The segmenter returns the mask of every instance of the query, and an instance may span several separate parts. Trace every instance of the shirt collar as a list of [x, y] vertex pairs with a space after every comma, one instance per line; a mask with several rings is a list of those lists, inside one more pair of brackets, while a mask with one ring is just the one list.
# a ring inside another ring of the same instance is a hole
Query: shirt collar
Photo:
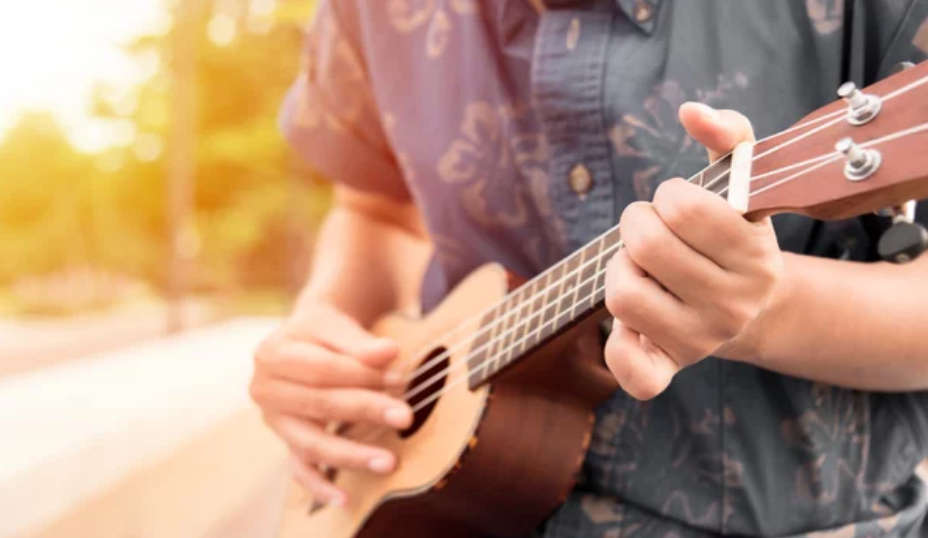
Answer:
[[619, 6], [631, 22], [636, 25], [639, 29], [648, 35], [652, 34], [654, 30], [659, 9], [663, 0], [615, 0]]
[[[637, 26], [640, 30], [648, 35], [652, 34], [654, 30], [658, 12], [663, 0], [610, 0], [615, 2], [633, 24]], [[545, 6], [552, 8], [563, 8], [572, 6], [582, 2], [582, 0], [526, 0], [537, 9], [544, 9]]]

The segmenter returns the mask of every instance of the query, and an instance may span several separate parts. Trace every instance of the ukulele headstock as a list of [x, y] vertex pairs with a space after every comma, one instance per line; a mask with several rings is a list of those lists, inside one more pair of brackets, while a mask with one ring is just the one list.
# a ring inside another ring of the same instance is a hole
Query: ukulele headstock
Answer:
[[823, 220], [843, 219], [902, 204], [906, 200], [928, 198], [928, 62], [923, 62], [861, 90], [845, 84], [840, 90], [841, 99], [805, 117], [789, 129], [760, 142], [754, 146], [748, 214], [759, 215], [786, 212], [799, 213]]

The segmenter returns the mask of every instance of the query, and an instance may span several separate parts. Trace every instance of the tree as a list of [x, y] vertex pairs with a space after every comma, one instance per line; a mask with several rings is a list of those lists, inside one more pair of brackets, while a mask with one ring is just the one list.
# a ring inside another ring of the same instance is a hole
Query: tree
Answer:
[[[196, 100], [192, 154], [195, 181], [189, 246], [194, 257], [192, 280], [195, 292], [232, 291], [247, 288], [286, 289], [295, 271], [288, 261], [305, 259], [315, 229], [328, 206], [329, 188], [301, 165], [286, 147], [275, 123], [284, 93], [297, 74], [303, 37], [302, 28], [312, 7], [310, 0], [280, 1], [274, 12], [267, 11], [267, 2], [204, 1], [195, 19], [194, 48], [182, 53], [193, 55]], [[103, 121], [131, 123], [132, 141], [94, 156], [73, 150], [52, 119], [44, 115], [25, 116], [0, 145], [0, 173], [4, 178], [0, 199], [0, 286], [25, 276], [82, 264], [132, 275], [163, 291], [168, 247], [166, 191], [170, 146], [173, 53], [174, 28], [165, 33], [142, 36], [126, 46], [127, 53], [151, 70], [151, 77], [125, 95], [101, 85], [93, 103], [94, 114]], [[231, 21], [232, 39], [217, 39], [217, 23], [228, 36]]]

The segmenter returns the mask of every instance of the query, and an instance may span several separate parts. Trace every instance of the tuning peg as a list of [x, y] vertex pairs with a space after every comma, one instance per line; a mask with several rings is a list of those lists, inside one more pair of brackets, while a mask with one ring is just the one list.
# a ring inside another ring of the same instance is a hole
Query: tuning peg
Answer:
[[923, 253], [928, 247], [928, 231], [920, 224], [914, 221], [916, 202], [912, 200], [902, 205], [879, 210], [878, 214], [891, 217], [894, 223], [882, 235], [878, 243], [878, 252], [881, 258], [888, 262], [900, 264], [913, 260]]
[[850, 138], [843, 138], [836, 144], [835, 149], [846, 156], [847, 162], [845, 166], [845, 174], [846, 178], [852, 181], [861, 181], [867, 179], [877, 171], [881, 164], [882, 160], [881, 154], [876, 149], [863, 149]]
[[920, 223], [900, 222], [893, 225], [883, 233], [878, 244], [878, 252], [881, 258], [889, 262], [900, 264], [913, 260], [923, 253], [928, 247], [928, 231]]
[[855, 126], [863, 125], [874, 119], [880, 111], [882, 104], [882, 99], [877, 96], [869, 94], [865, 94], [859, 90], [853, 82], [846, 82], [839, 87], [837, 93], [840, 98], [844, 99], [848, 106], [848, 111], [847, 118], [849, 123]]
[[911, 68], [915, 66], [915, 64], [907, 61], [896, 63], [891, 70], [891, 75], [895, 75]]

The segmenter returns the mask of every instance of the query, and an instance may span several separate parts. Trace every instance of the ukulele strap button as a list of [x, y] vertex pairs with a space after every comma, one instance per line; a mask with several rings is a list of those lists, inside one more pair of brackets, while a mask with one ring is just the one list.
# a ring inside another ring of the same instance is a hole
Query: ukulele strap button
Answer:
[[846, 82], [839, 87], [837, 93], [840, 98], [844, 99], [848, 106], [848, 112], [847, 117], [849, 124], [857, 126], [865, 124], [872, 120], [877, 116], [881, 109], [882, 103], [882, 99], [878, 96], [862, 93], [853, 82]]
[[846, 158], [845, 171], [844, 171], [846, 178], [852, 181], [861, 181], [866, 179], [873, 175], [879, 168], [882, 162], [881, 154], [876, 149], [863, 149], [850, 138], [843, 138], [836, 144], [835, 149], [839, 152], [844, 154]]
[[880, 210], [879, 215], [892, 217], [893, 223], [881, 236], [878, 245], [878, 252], [881, 258], [886, 261], [899, 264], [910, 262], [923, 253], [928, 247], [928, 230], [914, 220], [916, 202], [912, 200], [902, 205]]

